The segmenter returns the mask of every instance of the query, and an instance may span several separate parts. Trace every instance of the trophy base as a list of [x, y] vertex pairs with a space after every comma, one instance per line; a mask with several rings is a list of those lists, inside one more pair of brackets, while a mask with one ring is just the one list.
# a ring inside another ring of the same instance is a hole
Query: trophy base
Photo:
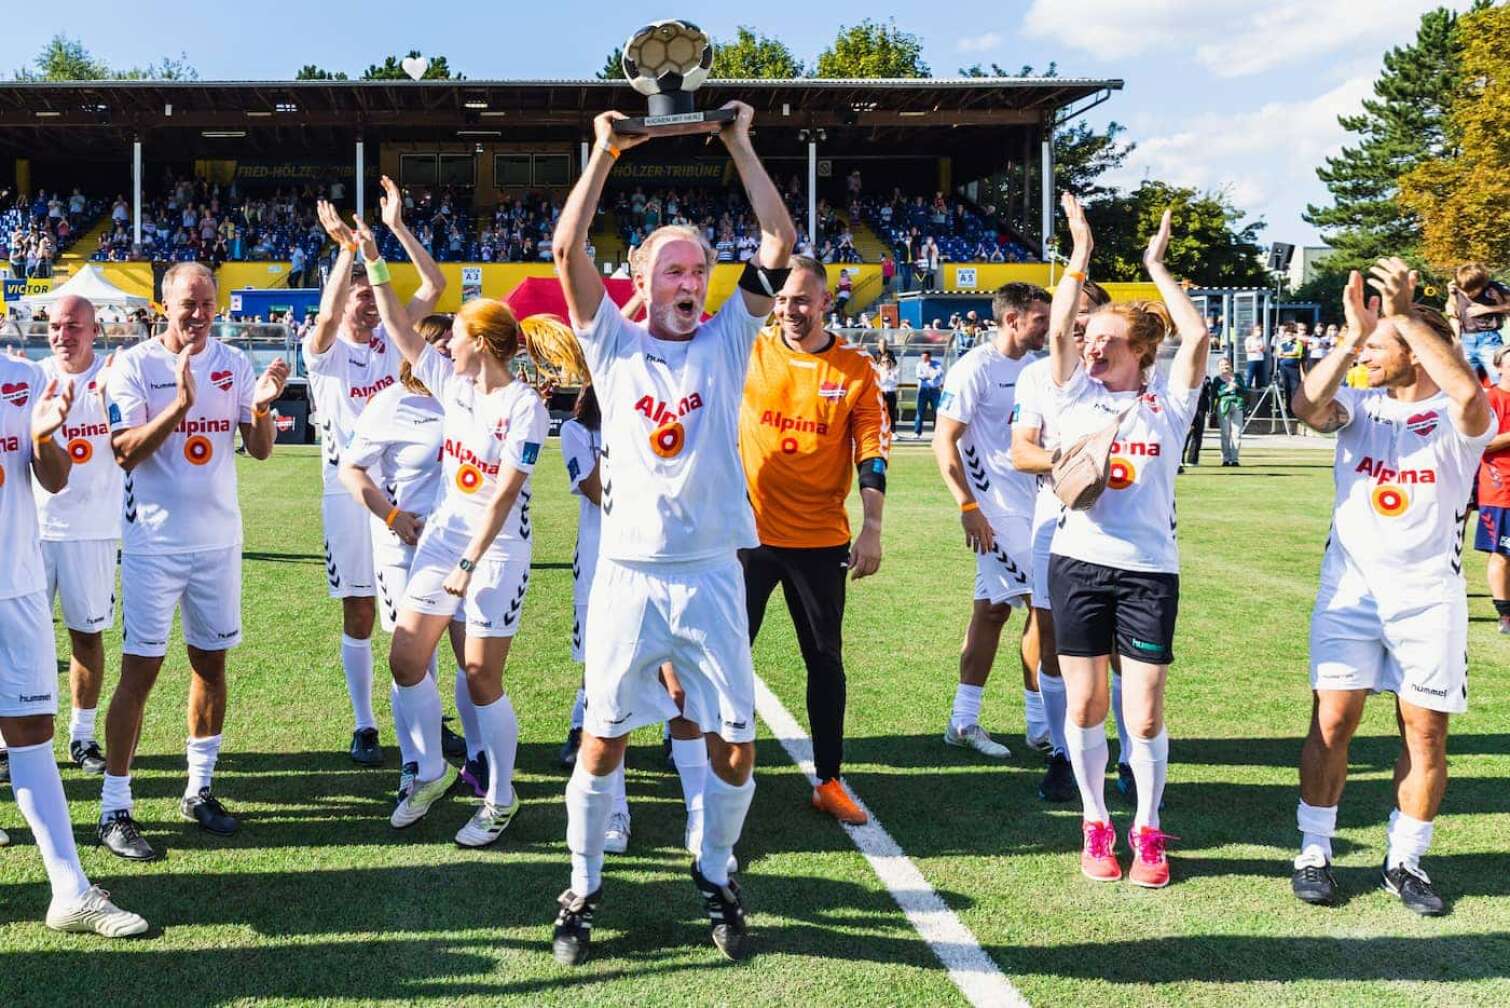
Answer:
[[737, 115], [734, 109], [714, 109], [703, 111], [695, 111], [634, 117], [615, 120], [613, 124], [614, 132], [629, 135], [667, 136], [716, 133], [723, 125], [734, 121]]

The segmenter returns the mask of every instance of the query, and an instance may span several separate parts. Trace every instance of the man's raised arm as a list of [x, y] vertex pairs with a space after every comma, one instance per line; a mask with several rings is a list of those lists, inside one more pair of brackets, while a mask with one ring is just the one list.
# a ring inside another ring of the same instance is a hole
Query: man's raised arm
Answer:
[[[732, 100], [722, 107], [736, 109], [736, 120], [721, 129], [720, 135], [738, 172], [762, 232], [761, 242], [752, 262], [759, 267], [772, 270], [786, 269], [796, 238], [796, 231], [785, 203], [754, 151], [749, 135], [754, 113], [752, 106]], [[753, 293], [741, 286], [740, 291], [750, 315], [762, 317], [770, 313], [774, 300], [774, 289], [769, 295]]]
[[402, 198], [398, 186], [385, 174], [379, 179], [384, 193], [379, 197], [380, 215], [383, 222], [395, 236], [419, 274], [420, 285], [405, 308], [411, 321], [418, 321], [431, 313], [446, 287], [446, 280], [430, 253], [411, 232], [402, 218]]
[[616, 135], [612, 128], [613, 120], [626, 117], [615, 111], [607, 111], [594, 118], [595, 143], [587, 163], [563, 206], [552, 240], [552, 253], [572, 324], [575, 329], [585, 329], [595, 316], [605, 294], [605, 289], [595, 264], [587, 254], [585, 246], [606, 180], [616, 159], [625, 150], [644, 141], [644, 136]]
[[1345, 288], [1343, 297], [1346, 326], [1334, 349], [1320, 361], [1313, 364], [1293, 396], [1290, 407], [1296, 418], [1320, 433], [1334, 433], [1348, 422], [1347, 410], [1336, 400], [1336, 393], [1353, 363], [1359, 348], [1377, 326], [1379, 315], [1377, 298], [1365, 300], [1363, 282], [1360, 273], [1353, 271]]
[[306, 346], [310, 354], [317, 357], [329, 350], [337, 336], [351, 282], [352, 266], [356, 250], [356, 242], [350, 230], [343, 222], [332, 204], [322, 200], [317, 203], [317, 215], [323, 228], [339, 249], [338, 254], [322, 293], [318, 313], [306, 339]]

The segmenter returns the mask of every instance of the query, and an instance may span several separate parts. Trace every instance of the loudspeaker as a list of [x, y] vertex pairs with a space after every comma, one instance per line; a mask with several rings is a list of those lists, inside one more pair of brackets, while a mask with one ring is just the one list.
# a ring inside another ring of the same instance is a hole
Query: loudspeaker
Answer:
[[1288, 272], [1296, 247], [1292, 244], [1277, 242], [1271, 245], [1266, 267], [1269, 272]]

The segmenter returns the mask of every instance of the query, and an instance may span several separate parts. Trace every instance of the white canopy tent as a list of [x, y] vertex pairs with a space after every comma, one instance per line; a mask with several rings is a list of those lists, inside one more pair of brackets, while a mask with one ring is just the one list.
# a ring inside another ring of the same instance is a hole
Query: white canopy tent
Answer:
[[97, 265], [86, 263], [63, 284], [46, 293], [24, 296], [19, 302], [28, 312], [33, 313], [42, 308], [49, 308], [62, 298], [72, 295], [81, 297], [93, 304], [97, 310], [112, 308], [123, 314], [142, 308], [149, 308], [149, 299], [128, 293], [109, 281]]

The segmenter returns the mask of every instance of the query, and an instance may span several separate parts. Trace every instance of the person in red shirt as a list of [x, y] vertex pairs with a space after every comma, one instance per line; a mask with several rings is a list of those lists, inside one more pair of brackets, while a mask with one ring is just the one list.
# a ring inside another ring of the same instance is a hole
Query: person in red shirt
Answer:
[[1479, 518], [1475, 541], [1475, 549], [1488, 553], [1487, 580], [1497, 613], [1500, 634], [1510, 634], [1510, 377], [1504, 366], [1510, 347], [1501, 347], [1494, 353], [1493, 362], [1498, 374], [1498, 382], [1487, 390], [1491, 410], [1495, 419], [1495, 436], [1486, 446], [1477, 477], [1477, 501]]

